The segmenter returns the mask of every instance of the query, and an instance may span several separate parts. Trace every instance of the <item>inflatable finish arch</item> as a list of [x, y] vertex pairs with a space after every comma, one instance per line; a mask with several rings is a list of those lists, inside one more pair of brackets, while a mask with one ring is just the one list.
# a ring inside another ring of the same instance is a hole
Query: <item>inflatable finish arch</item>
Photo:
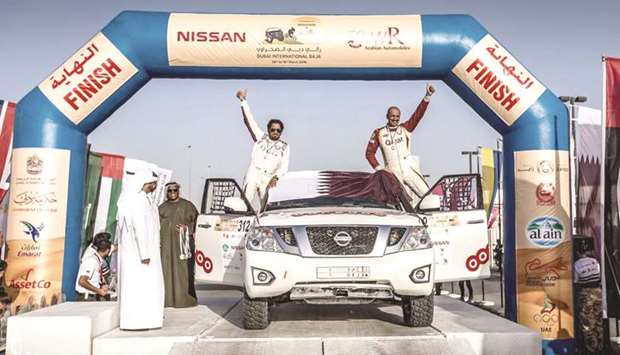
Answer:
[[[572, 314], [568, 158], [568, 117], [566, 107], [528, 71], [472, 17], [464, 15], [336, 16], [291, 15], [231, 15], [148, 12], [123, 12], [18, 103], [15, 129], [11, 203], [9, 221], [10, 267], [7, 278], [24, 296], [45, 285], [71, 299], [78, 267], [86, 162], [86, 137], [152, 78], [207, 78], [351, 80], [442, 80], [504, 137], [505, 260], [508, 316], [541, 332], [545, 339], [569, 338], [573, 335]], [[540, 324], [534, 315], [553, 311], [563, 321], [558, 324]], [[40, 227], [38, 240], [23, 230], [22, 220]], [[543, 198], [536, 193], [541, 184], [551, 185], [555, 192]], [[556, 276], [550, 280], [540, 273], [542, 264]], [[33, 281], [34, 288], [20, 287], [19, 280]]]

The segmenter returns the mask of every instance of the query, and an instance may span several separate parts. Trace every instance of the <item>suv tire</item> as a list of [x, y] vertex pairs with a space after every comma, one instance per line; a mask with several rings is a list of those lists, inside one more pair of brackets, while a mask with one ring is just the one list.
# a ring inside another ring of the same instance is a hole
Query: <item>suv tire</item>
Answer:
[[425, 327], [430, 326], [433, 320], [434, 312], [434, 297], [432, 294], [428, 296], [402, 296], [402, 300], [401, 302], [403, 313], [403, 319], [405, 324], [410, 327]]
[[243, 305], [243, 324], [245, 329], [263, 329], [267, 328], [270, 322], [269, 315], [269, 305], [267, 300], [257, 299], [252, 299], [244, 292]]

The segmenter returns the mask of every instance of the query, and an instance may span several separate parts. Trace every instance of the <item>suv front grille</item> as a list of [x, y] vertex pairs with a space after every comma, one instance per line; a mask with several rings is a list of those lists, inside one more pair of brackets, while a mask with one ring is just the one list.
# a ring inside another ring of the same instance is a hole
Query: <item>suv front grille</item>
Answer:
[[308, 239], [313, 252], [318, 255], [362, 255], [369, 254], [373, 251], [378, 232], [378, 227], [358, 227], [336, 226], [330, 226], [326, 227], [306, 227]]

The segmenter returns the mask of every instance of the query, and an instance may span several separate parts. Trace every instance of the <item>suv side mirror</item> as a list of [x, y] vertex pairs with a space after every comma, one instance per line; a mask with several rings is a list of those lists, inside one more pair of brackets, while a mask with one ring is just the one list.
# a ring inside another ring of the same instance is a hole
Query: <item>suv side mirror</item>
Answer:
[[440, 199], [440, 195], [428, 194], [421, 200], [419, 204], [417, 209], [423, 211], [439, 211], [441, 202]]
[[244, 213], [248, 212], [248, 210], [247, 206], [242, 198], [238, 197], [227, 197], [224, 199], [223, 206], [226, 212], [226, 210], [228, 210], [239, 213]]

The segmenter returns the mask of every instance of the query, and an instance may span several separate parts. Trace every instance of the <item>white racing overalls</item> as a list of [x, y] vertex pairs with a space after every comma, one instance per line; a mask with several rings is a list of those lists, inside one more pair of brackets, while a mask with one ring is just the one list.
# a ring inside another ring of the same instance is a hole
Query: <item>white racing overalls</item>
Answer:
[[396, 127], [392, 127], [386, 126], [375, 129], [372, 134], [366, 150], [366, 157], [373, 169], [377, 169], [379, 164], [375, 156], [378, 148], [380, 147], [385, 165], [385, 169], [394, 174], [405, 187], [412, 201], [412, 205], [417, 204], [424, 194], [428, 191], [429, 187], [421, 173], [418, 158], [411, 154], [411, 133], [422, 118], [428, 105], [428, 100], [426, 97], [420, 104], [410, 118], [405, 122], [400, 124]]
[[254, 200], [257, 194], [260, 200], [258, 206], [262, 206], [266, 195], [268, 184], [274, 176], [281, 177], [288, 171], [289, 159], [289, 147], [287, 143], [280, 139], [275, 141], [270, 139], [268, 135], [262, 131], [256, 122], [246, 101], [242, 101], [241, 105], [244, 121], [255, 143], [252, 150], [251, 161], [245, 176], [243, 187], [244, 193], [249, 202], [256, 206]]

